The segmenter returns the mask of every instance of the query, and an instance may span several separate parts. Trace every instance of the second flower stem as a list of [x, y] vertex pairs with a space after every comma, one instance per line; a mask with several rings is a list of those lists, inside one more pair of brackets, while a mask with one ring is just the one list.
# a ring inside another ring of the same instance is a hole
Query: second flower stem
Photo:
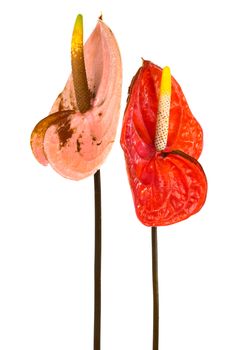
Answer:
[[153, 292], [153, 350], [158, 350], [159, 348], [159, 299], [158, 278], [158, 257], [157, 236], [157, 227], [151, 227], [151, 232], [152, 254], [152, 270]]
[[101, 334], [101, 186], [100, 169], [94, 174], [94, 185], [95, 207], [95, 252], [94, 273], [94, 350], [100, 350]]

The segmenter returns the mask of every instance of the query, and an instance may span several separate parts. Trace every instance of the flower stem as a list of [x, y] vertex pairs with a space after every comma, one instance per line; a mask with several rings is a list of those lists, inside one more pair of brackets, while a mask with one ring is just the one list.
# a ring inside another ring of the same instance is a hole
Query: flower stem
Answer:
[[[71, 58], [73, 82], [75, 94], [78, 110], [82, 113], [84, 113], [90, 109], [91, 103], [91, 93], [88, 87], [88, 84], [85, 66], [83, 42], [83, 20], [82, 15], [78, 15], [74, 27], [71, 45]], [[100, 169], [94, 175], [94, 187], [95, 209], [95, 247], [94, 270], [94, 345], [94, 350], [100, 350], [101, 328], [101, 188]]]
[[159, 348], [159, 300], [158, 279], [158, 256], [157, 251], [158, 253], [157, 240], [157, 227], [151, 227], [151, 231], [152, 253], [152, 269], [153, 291], [153, 350], [158, 350]]
[[100, 169], [94, 174], [94, 184], [95, 206], [95, 253], [94, 274], [94, 350], [100, 350], [101, 328], [101, 188]]

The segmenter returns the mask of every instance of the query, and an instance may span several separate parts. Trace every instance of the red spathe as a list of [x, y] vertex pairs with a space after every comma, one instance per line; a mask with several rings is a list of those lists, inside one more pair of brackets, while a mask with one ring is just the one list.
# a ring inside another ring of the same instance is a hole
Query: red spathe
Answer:
[[129, 91], [128, 103], [125, 112], [121, 137], [121, 144], [125, 154], [128, 175], [134, 201], [136, 213], [140, 221], [147, 226], [160, 226], [167, 225], [181, 221], [198, 212], [205, 202], [207, 190], [207, 181], [203, 170], [197, 160], [201, 153], [203, 144], [203, 135], [201, 127], [191, 112], [179, 84], [172, 77], [172, 92], [167, 147], [161, 152], [156, 151], [154, 140], [156, 132], [157, 111], [162, 71], [161, 68], [148, 61], [143, 61], [143, 65], [138, 71], [131, 84]]

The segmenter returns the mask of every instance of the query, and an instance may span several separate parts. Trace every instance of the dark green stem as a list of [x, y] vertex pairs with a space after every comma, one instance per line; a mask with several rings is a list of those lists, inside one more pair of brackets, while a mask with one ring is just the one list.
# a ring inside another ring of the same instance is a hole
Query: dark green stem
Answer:
[[152, 269], [153, 291], [153, 350], [158, 350], [159, 348], [159, 300], [158, 279], [158, 257], [157, 236], [157, 227], [152, 227], [151, 230], [152, 253]]
[[95, 203], [95, 249], [94, 282], [94, 350], [100, 350], [101, 328], [101, 188], [100, 169], [94, 174], [94, 181]]
[[[75, 24], [72, 38], [71, 49], [71, 58], [73, 82], [77, 106], [80, 112], [84, 113], [90, 109], [91, 103], [91, 95], [88, 84], [85, 66], [83, 42], [83, 22], [82, 15], [78, 15]], [[101, 328], [101, 188], [100, 169], [94, 174], [94, 187], [95, 209], [95, 247], [94, 270], [94, 346], [94, 350], [100, 350]]]

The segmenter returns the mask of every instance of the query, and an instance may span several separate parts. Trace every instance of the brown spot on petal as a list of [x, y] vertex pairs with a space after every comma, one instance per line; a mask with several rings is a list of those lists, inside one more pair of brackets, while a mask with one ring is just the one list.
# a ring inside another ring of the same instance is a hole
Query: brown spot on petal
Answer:
[[79, 140], [77, 139], [76, 143], [77, 145], [77, 152], [80, 152], [81, 150], [81, 144]]
[[31, 138], [31, 144], [32, 150], [36, 158], [41, 164], [46, 165], [48, 164], [47, 157], [44, 151], [44, 140], [45, 134], [48, 128], [53, 125], [58, 126], [65, 122], [69, 116], [70, 116], [76, 112], [73, 110], [68, 110], [66, 111], [58, 112], [51, 114], [45, 118], [40, 121], [35, 127], [32, 133]]
[[57, 132], [60, 142], [60, 148], [65, 146], [68, 141], [72, 136], [74, 131], [70, 127], [70, 118], [67, 118], [67, 120], [61, 122], [58, 126]]
[[169, 154], [168, 152], [161, 152], [160, 154], [162, 158], [166, 158]]

